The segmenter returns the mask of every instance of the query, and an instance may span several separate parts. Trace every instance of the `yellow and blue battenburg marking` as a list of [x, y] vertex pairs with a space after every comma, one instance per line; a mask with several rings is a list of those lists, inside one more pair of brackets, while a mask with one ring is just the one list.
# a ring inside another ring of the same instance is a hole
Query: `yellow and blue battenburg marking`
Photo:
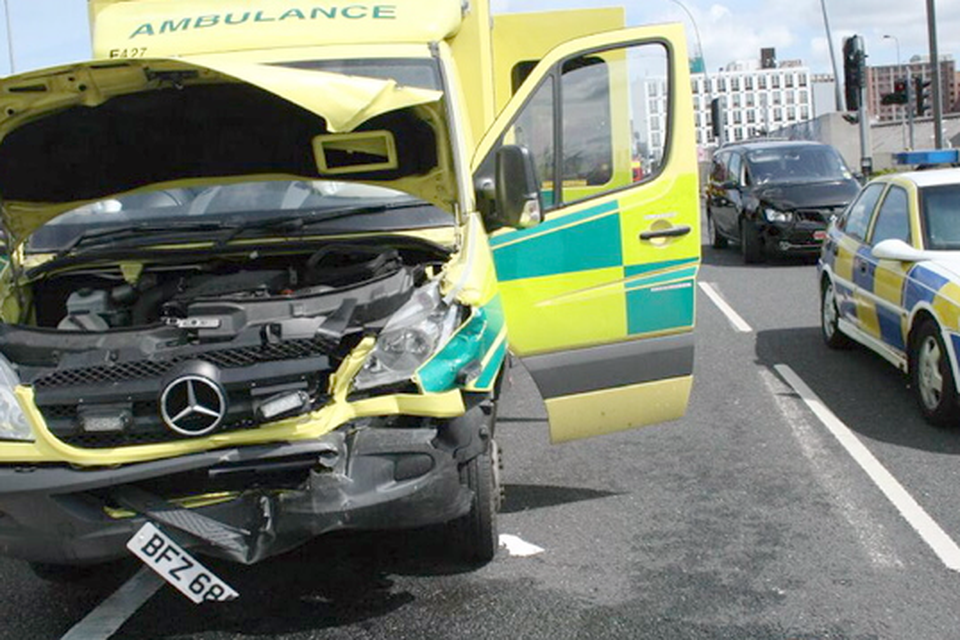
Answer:
[[906, 353], [907, 318], [919, 305], [932, 309], [941, 325], [950, 334], [955, 350], [960, 346], [960, 336], [956, 335], [960, 318], [960, 284], [929, 265], [917, 264], [901, 269], [878, 266], [870, 247], [843, 237], [838, 242], [840, 250], [835, 254], [825, 251], [825, 261], [834, 271], [840, 315], [857, 321], [861, 330], [901, 353]]

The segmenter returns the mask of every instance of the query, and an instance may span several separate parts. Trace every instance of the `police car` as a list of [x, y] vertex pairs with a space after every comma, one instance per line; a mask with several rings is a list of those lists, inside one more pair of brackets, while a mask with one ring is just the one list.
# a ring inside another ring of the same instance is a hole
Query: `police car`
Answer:
[[818, 267], [821, 298], [821, 325], [824, 342], [831, 348], [844, 348], [852, 342], [862, 343], [908, 374], [921, 412], [929, 422], [939, 425], [955, 424], [960, 416], [958, 356], [960, 349], [960, 169], [951, 168], [879, 176], [867, 184], [847, 210], [829, 226]]

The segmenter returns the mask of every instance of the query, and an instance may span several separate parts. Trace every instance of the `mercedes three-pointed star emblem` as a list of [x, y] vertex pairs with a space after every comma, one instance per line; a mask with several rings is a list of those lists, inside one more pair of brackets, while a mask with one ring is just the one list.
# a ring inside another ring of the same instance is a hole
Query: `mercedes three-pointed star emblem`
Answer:
[[159, 402], [163, 421], [172, 430], [183, 435], [192, 436], [203, 435], [210, 432], [220, 425], [226, 413], [227, 405], [226, 398], [222, 388], [214, 381], [202, 376], [194, 375], [185, 375], [174, 380], [164, 389]]

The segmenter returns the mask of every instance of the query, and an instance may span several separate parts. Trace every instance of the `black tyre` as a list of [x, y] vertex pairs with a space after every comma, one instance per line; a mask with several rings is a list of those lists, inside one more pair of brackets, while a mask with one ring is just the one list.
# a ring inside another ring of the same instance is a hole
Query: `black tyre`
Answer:
[[706, 215], [707, 219], [708, 233], [711, 242], [711, 246], [716, 249], [721, 249], [726, 248], [728, 244], [728, 240], [719, 233], [712, 215], [708, 209]]
[[823, 340], [827, 346], [833, 349], [848, 349], [852, 343], [849, 337], [842, 333], [839, 328], [839, 312], [833, 283], [829, 278], [825, 278], [822, 286], [821, 305], [821, 333]]
[[932, 424], [939, 426], [948, 426], [956, 424], [958, 416], [958, 396], [948, 353], [943, 342], [938, 326], [931, 320], [926, 320], [917, 328], [910, 350], [910, 376], [919, 408], [925, 419]]
[[477, 456], [460, 467], [460, 482], [474, 492], [470, 512], [453, 522], [453, 532], [458, 558], [471, 563], [487, 563], [495, 557], [499, 544], [497, 513], [500, 502], [497, 467], [497, 451], [495, 443], [491, 443], [490, 450]]
[[742, 256], [745, 263], [752, 264], [762, 262], [764, 258], [763, 249], [759, 233], [755, 225], [748, 221], [744, 220], [740, 224], [740, 244]]

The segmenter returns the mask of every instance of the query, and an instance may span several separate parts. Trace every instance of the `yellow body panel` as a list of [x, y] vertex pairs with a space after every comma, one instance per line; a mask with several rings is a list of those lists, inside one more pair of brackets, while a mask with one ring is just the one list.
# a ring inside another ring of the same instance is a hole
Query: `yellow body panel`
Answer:
[[938, 292], [932, 304], [940, 326], [952, 329], [960, 327], [960, 286], [956, 282], [950, 281], [945, 284]]
[[624, 8], [616, 7], [528, 13], [499, 14], [493, 17], [493, 60], [496, 83], [494, 93], [496, 101], [496, 111], [500, 111], [513, 94], [514, 69], [518, 63], [539, 61], [553, 48], [569, 40], [583, 36], [623, 28], [625, 24]]
[[875, 272], [874, 287], [874, 293], [881, 299], [897, 307], [901, 305], [904, 285], [908, 265], [897, 261], [884, 260], [879, 262]]
[[[551, 428], [551, 441], [555, 443], [585, 438], [681, 418], [687, 404], [694, 379], [690, 376], [552, 399], [545, 401]], [[640, 420], [635, 408], [639, 406], [644, 408]]]
[[585, 346], [613, 342], [627, 333], [622, 270], [612, 268], [585, 272], [562, 274], [499, 284], [504, 303], [511, 349], [519, 355], [524, 356], [556, 349], [559, 344]]

